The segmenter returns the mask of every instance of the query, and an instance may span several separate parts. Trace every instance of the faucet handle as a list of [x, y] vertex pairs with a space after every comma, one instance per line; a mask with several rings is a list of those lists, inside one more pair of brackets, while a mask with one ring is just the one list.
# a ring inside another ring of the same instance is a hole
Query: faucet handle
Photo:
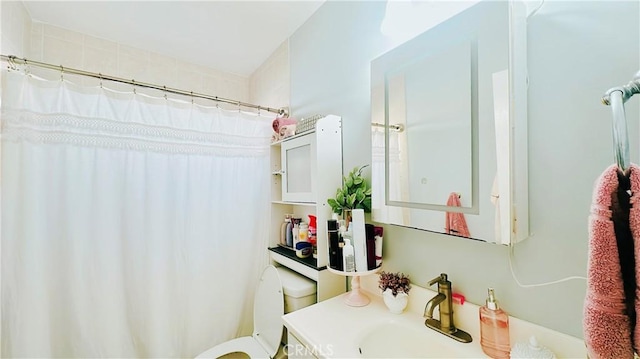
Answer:
[[428, 282], [429, 286], [431, 286], [437, 283], [439, 284], [448, 281], [447, 274], [443, 273], [442, 272], [439, 276]]

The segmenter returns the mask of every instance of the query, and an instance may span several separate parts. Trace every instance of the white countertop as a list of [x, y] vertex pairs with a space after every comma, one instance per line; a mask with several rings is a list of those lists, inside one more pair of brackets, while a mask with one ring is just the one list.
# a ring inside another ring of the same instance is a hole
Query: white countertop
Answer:
[[[456, 327], [469, 333], [474, 340], [470, 343], [460, 343], [424, 325], [423, 311], [426, 303], [436, 292], [413, 285], [407, 309], [401, 314], [392, 314], [386, 307], [376, 287], [377, 275], [362, 278], [363, 288], [373, 292], [363, 291], [372, 301], [365, 307], [350, 307], [343, 302], [345, 294], [335, 297], [283, 316], [284, 324], [293, 335], [304, 344], [313, 349], [319, 358], [363, 358], [358, 349], [362, 338], [370, 329], [382, 324], [395, 323], [415, 328], [425, 335], [426, 340], [435, 340], [451, 348], [457, 357], [487, 358], [480, 347], [478, 306], [468, 302], [463, 305], [454, 304], [454, 319]], [[586, 358], [583, 340], [514, 318], [510, 316], [510, 335], [512, 344], [526, 340], [533, 334], [537, 337], [539, 343], [554, 351], [558, 358]]]
[[435, 340], [442, 340], [451, 345], [453, 351], [466, 354], [462, 356], [473, 358], [486, 357], [482, 352], [479, 342], [476, 337], [471, 343], [460, 343], [425, 326], [423, 317], [407, 310], [401, 314], [393, 314], [388, 310], [379, 296], [366, 293], [371, 299], [371, 304], [361, 307], [350, 307], [344, 303], [344, 294], [303, 309], [288, 314], [283, 317], [285, 325], [294, 336], [311, 348], [315, 348], [319, 358], [362, 358], [358, 346], [363, 335], [367, 333], [367, 329], [389, 323], [396, 323], [417, 328], [425, 333], [427, 337], [440, 336]]

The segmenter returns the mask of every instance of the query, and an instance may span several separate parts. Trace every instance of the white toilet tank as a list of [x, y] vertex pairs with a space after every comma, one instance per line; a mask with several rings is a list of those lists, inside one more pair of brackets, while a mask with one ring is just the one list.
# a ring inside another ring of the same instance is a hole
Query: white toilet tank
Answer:
[[284, 292], [284, 304], [285, 314], [308, 306], [316, 303], [316, 282], [293, 271], [283, 266], [276, 267], [277, 268]]

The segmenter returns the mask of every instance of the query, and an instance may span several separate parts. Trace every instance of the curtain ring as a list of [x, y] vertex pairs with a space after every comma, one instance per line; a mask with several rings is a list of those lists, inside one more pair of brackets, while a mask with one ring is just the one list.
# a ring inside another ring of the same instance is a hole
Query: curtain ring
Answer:
[[238, 113], [242, 112], [241, 111], [241, 102], [239, 101], [237, 102], [238, 108]]
[[135, 80], [133, 79], [131, 80], [133, 87], [133, 94], [136, 95], [137, 95]]
[[9, 59], [9, 70], [17, 71], [17, 64], [14, 56], [10, 56]]
[[191, 96], [191, 103], [193, 106], [194, 102], [194, 98], [193, 91], [190, 92]]
[[215, 96], [216, 108], [219, 109], [220, 107], [219, 108], [219, 103], [218, 96]]
[[60, 67], [60, 79], [62, 83], [64, 80], [64, 68], [61, 64]]
[[163, 86], [164, 95], [164, 99], [167, 100], [168, 100], [167, 95], [167, 87], [165, 86]]
[[103, 89], [103, 78], [101, 73], [99, 73], [100, 84], [100, 88]]

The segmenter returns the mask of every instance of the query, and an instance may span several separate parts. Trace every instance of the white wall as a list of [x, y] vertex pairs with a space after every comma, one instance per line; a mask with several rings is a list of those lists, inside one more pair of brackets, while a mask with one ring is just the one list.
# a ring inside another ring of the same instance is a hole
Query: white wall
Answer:
[[[175, 58], [128, 46], [77, 32], [46, 24], [35, 22], [31, 25], [29, 59], [116, 76], [128, 79], [160, 85], [247, 102], [249, 98], [249, 78], [219, 71], [214, 69], [186, 62]], [[38, 71], [41, 75], [46, 73], [33, 68], [34, 72]], [[59, 76], [48, 71], [49, 76]], [[121, 88], [126, 86], [114, 85]]]
[[[515, 247], [514, 269], [521, 281], [527, 283], [545, 282], [573, 275], [585, 276], [588, 244], [587, 224], [593, 183], [601, 171], [613, 162], [610, 109], [600, 104], [600, 97], [608, 88], [626, 83], [638, 69], [640, 61], [639, 2], [575, 1], [546, 1], [536, 15], [529, 20], [528, 57], [530, 78], [529, 109], [529, 164], [531, 237]], [[343, 116], [344, 169], [371, 162], [369, 62], [394, 46], [379, 30], [385, 9], [385, 2], [327, 2], [290, 38], [291, 78], [291, 107], [294, 115], [301, 116], [317, 113], [331, 113]], [[582, 310], [586, 284], [585, 280], [575, 280], [551, 286], [524, 288], [517, 285], [510, 272], [507, 247], [393, 226], [385, 226], [384, 269], [408, 273], [417, 285], [426, 287], [428, 281], [442, 272], [448, 273], [455, 289], [476, 305], [484, 302], [487, 287], [494, 287], [503, 307], [512, 315], [577, 337], [582, 337]], [[626, 106], [632, 140], [633, 161], [637, 161], [640, 99], [633, 98]]]
[[[14, 1], [0, 1], [0, 54], [7, 55], [14, 55], [19, 57], [23, 57], [27, 56], [30, 45], [31, 19], [22, 2]], [[0, 93], [1, 96], [1, 88]]]
[[281, 44], [259, 68], [254, 71], [249, 80], [249, 98], [251, 103], [257, 104], [274, 108], [289, 107], [290, 97], [290, 77], [289, 54], [289, 41], [287, 40]]
[[19, 57], [23, 57], [28, 53], [31, 27], [31, 20], [22, 2], [16, 1], [3, 1], [0, 3], [1, 13], [1, 21], [0, 32], [1, 32], [0, 53], [7, 55], [15, 55]]

